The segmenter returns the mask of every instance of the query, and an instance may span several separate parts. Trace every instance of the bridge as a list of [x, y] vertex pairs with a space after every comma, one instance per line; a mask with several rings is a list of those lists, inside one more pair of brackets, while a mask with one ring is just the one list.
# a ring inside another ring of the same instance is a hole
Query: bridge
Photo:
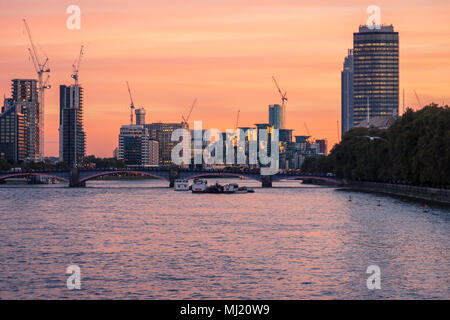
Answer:
[[13, 178], [28, 177], [36, 176], [53, 178], [64, 182], [68, 182], [70, 187], [84, 187], [87, 181], [97, 178], [110, 175], [116, 175], [129, 174], [147, 176], [168, 181], [169, 187], [173, 187], [176, 179], [184, 179], [191, 180], [197, 178], [220, 177], [243, 177], [249, 179], [260, 181], [263, 187], [272, 187], [272, 183], [281, 180], [306, 180], [321, 181], [338, 185], [344, 184], [343, 180], [326, 174], [302, 173], [297, 170], [292, 171], [280, 170], [276, 175], [261, 175], [260, 169], [243, 169], [230, 167], [222, 169], [197, 169], [173, 167], [134, 167], [132, 168], [79, 168], [27, 170], [19, 172], [0, 171], [0, 182]]

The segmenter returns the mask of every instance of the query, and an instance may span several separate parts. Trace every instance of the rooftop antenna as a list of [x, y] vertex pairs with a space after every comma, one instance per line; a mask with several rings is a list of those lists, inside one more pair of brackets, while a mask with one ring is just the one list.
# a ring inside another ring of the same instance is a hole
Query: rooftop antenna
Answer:
[[50, 70], [48, 66], [48, 62], [49, 60], [47, 56], [45, 56], [45, 61], [42, 63], [37, 51], [31, 35], [31, 32], [26, 20], [22, 19], [24, 24], [27, 32], [31, 48], [28, 48], [29, 53], [34, 66], [35, 70], [38, 75], [39, 109], [40, 107], [39, 118], [39, 159], [43, 159], [44, 155], [44, 118], [45, 110], [44, 106], [45, 96], [45, 90], [51, 88], [51, 86], [47, 84], [50, 76], [48, 75], [44, 80], [44, 73], [50, 73]]

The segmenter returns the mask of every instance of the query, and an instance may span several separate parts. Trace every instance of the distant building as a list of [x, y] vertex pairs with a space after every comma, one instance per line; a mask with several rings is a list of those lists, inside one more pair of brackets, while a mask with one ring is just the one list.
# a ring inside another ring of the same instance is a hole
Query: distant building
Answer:
[[292, 135], [293, 129], [279, 129], [279, 140], [280, 142], [284, 142], [289, 143], [287, 142], [292, 142]]
[[135, 110], [136, 120], [136, 124], [139, 125], [145, 125], [145, 120], [146, 112], [144, 108], [142, 107]]
[[26, 112], [25, 107], [19, 103], [12, 104], [3, 107], [3, 111], [0, 115], [0, 159], [7, 160], [14, 163], [21, 162], [28, 158], [28, 132], [29, 132], [26, 119]]
[[318, 155], [322, 155], [326, 156], [328, 154], [327, 145], [327, 139], [320, 139], [316, 140], [317, 149], [317, 153]]
[[353, 50], [349, 48], [348, 55], [345, 59], [343, 66], [343, 70], [341, 73], [341, 133], [342, 135], [353, 127], [353, 71]]
[[0, 127], [0, 132], [2, 147], [3, 158], [7, 158], [11, 161], [36, 161], [40, 160], [40, 136], [39, 107], [37, 87], [37, 80], [31, 79], [13, 79], [11, 86], [12, 97], [4, 100], [4, 104], [2, 108]]
[[148, 130], [144, 125], [123, 125], [120, 130], [119, 139], [118, 160], [123, 160], [127, 166], [150, 166], [159, 164], [159, 153], [158, 142], [150, 138]]
[[39, 161], [41, 156], [40, 143], [40, 108], [38, 99], [37, 80], [33, 79], [12, 79], [12, 101], [20, 104], [25, 115], [28, 129], [28, 139], [27, 143], [28, 149], [27, 159], [33, 161]]
[[399, 37], [398, 32], [394, 32], [393, 25], [389, 26], [382, 26], [378, 29], [371, 29], [366, 26], [360, 26], [359, 32], [354, 33], [353, 64], [354, 71], [353, 72], [353, 126], [356, 126], [368, 118], [372, 118], [382, 116], [398, 116], [399, 96]]
[[282, 108], [279, 104], [275, 104], [273, 105], [269, 105], [269, 125], [274, 127], [276, 129], [281, 129], [283, 128], [282, 124], [283, 118], [283, 112]]
[[70, 167], [82, 164], [84, 160], [86, 149], [86, 137], [84, 129], [83, 112], [83, 90], [81, 86], [77, 85], [69, 85], [71, 86], [60, 85], [60, 111], [59, 134], [59, 155], [60, 161], [65, 161]]
[[377, 117], [371, 118], [367, 120], [362, 121], [358, 126], [359, 127], [367, 128], [388, 129], [396, 120], [396, 118], [392, 116], [383, 116], [381, 117]]
[[150, 139], [158, 141], [159, 145], [159, 165], [172, 165], [173, 163], [171, 158], [171, 154], [172, 150], [178, 142], [171, 141], [172, 134], [175, 130], [183, 128], [188, 129], [187, 123], [162, 123], [161, 122], [157, 123], [145, 124], [145, 127], [148, 131]]
[[118, 156], [119, 150], [117, 146], [113, 151], [113, 157], [114, 159], [118, 159]]

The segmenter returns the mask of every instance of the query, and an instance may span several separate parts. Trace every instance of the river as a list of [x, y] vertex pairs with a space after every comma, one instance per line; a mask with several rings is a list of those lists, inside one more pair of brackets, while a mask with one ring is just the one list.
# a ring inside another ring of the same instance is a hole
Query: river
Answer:
[[[232, 180], [240, 184], [255, 187], [255, 194], [193, 194], [189, 192], [176, 192], [168, 188], [166, 182], [156, 180], [112, 181], [89, 181], [86, 188], [69, 188], [64, 184], [35, 186], [21, 185], [0, 185], [0, 299], [7, 299], [450, 299], [450, 210], [432, 206], [425, 213], [422, 204], [389, 197], [339, 190], [334, 188], [302, 185], [297, 181], [274, 183], [275, 188], [262, 189], [256, 181]], [[78, 265], [81, 270], [81, 290], [68, 290], [66, 268], [70, 265]], [[369, 290], [365, 282], [369, 276], [366, 271], [371, 264], [380, 267], [381, 289]]]

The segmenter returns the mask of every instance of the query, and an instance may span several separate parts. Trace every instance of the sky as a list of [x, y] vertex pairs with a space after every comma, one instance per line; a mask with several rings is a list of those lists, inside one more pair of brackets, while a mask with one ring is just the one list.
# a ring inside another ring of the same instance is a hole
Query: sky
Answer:
[[[274, 74], [283, 90], [287, 91], [287, 125], [297, 135], [306, 134], [305, 124], [316, 139], [327, 137], [330, 149], [338, 140], [338, 123], [340, 119], [340, 75], [343, 61], [353, 42], [353, 35], [367, 20], [366, 7], [375, 4], [381, 8], [381, 23], [393, 24], [400, 37], [400, 88], [405, 90], [405, 104], [415, 109], [420, 107], [413, 90], [418, 94], [422, 105], [432, 102], [450, 104], [450, 0], [395, 0], [370, 2], [350, 0], [150, 0], [18, 0], [12, 1], [0, 0], [0, 94], [10, 97], [10, 80], [14, 78], [37, 78], [27, 52], [29, 42], [22, 20], [26, 18], [40, 54], [49, 56], [52, 89], [46, 91], [45, 118], [45, 156], [58, 156], [59, 85], [74, 83], [70, 76], [81, 45], [85, 45], [85, 53], [81, 61], [79, 77], [84, 90], [85, 127], [87, 135], [87, 153], [109, 158], [117, 145], [120, 125], [129, 124], [130, 102], [125, 81], [130, 82], [135, 106], [147, 109], [147, 122], [180, 122], [182, 114], [187, 114], [194, 98], [199, 99], [189, 121], [202, 120], [204, 128], [233, 129], [240, 109], [239, 126], [247, 126], [268, 121], [268, 106], [281, 100], [272, 79]], [[81, 8], [81, 27], [78, 31], [66, 28], [67, 7], [73, 3]]]

